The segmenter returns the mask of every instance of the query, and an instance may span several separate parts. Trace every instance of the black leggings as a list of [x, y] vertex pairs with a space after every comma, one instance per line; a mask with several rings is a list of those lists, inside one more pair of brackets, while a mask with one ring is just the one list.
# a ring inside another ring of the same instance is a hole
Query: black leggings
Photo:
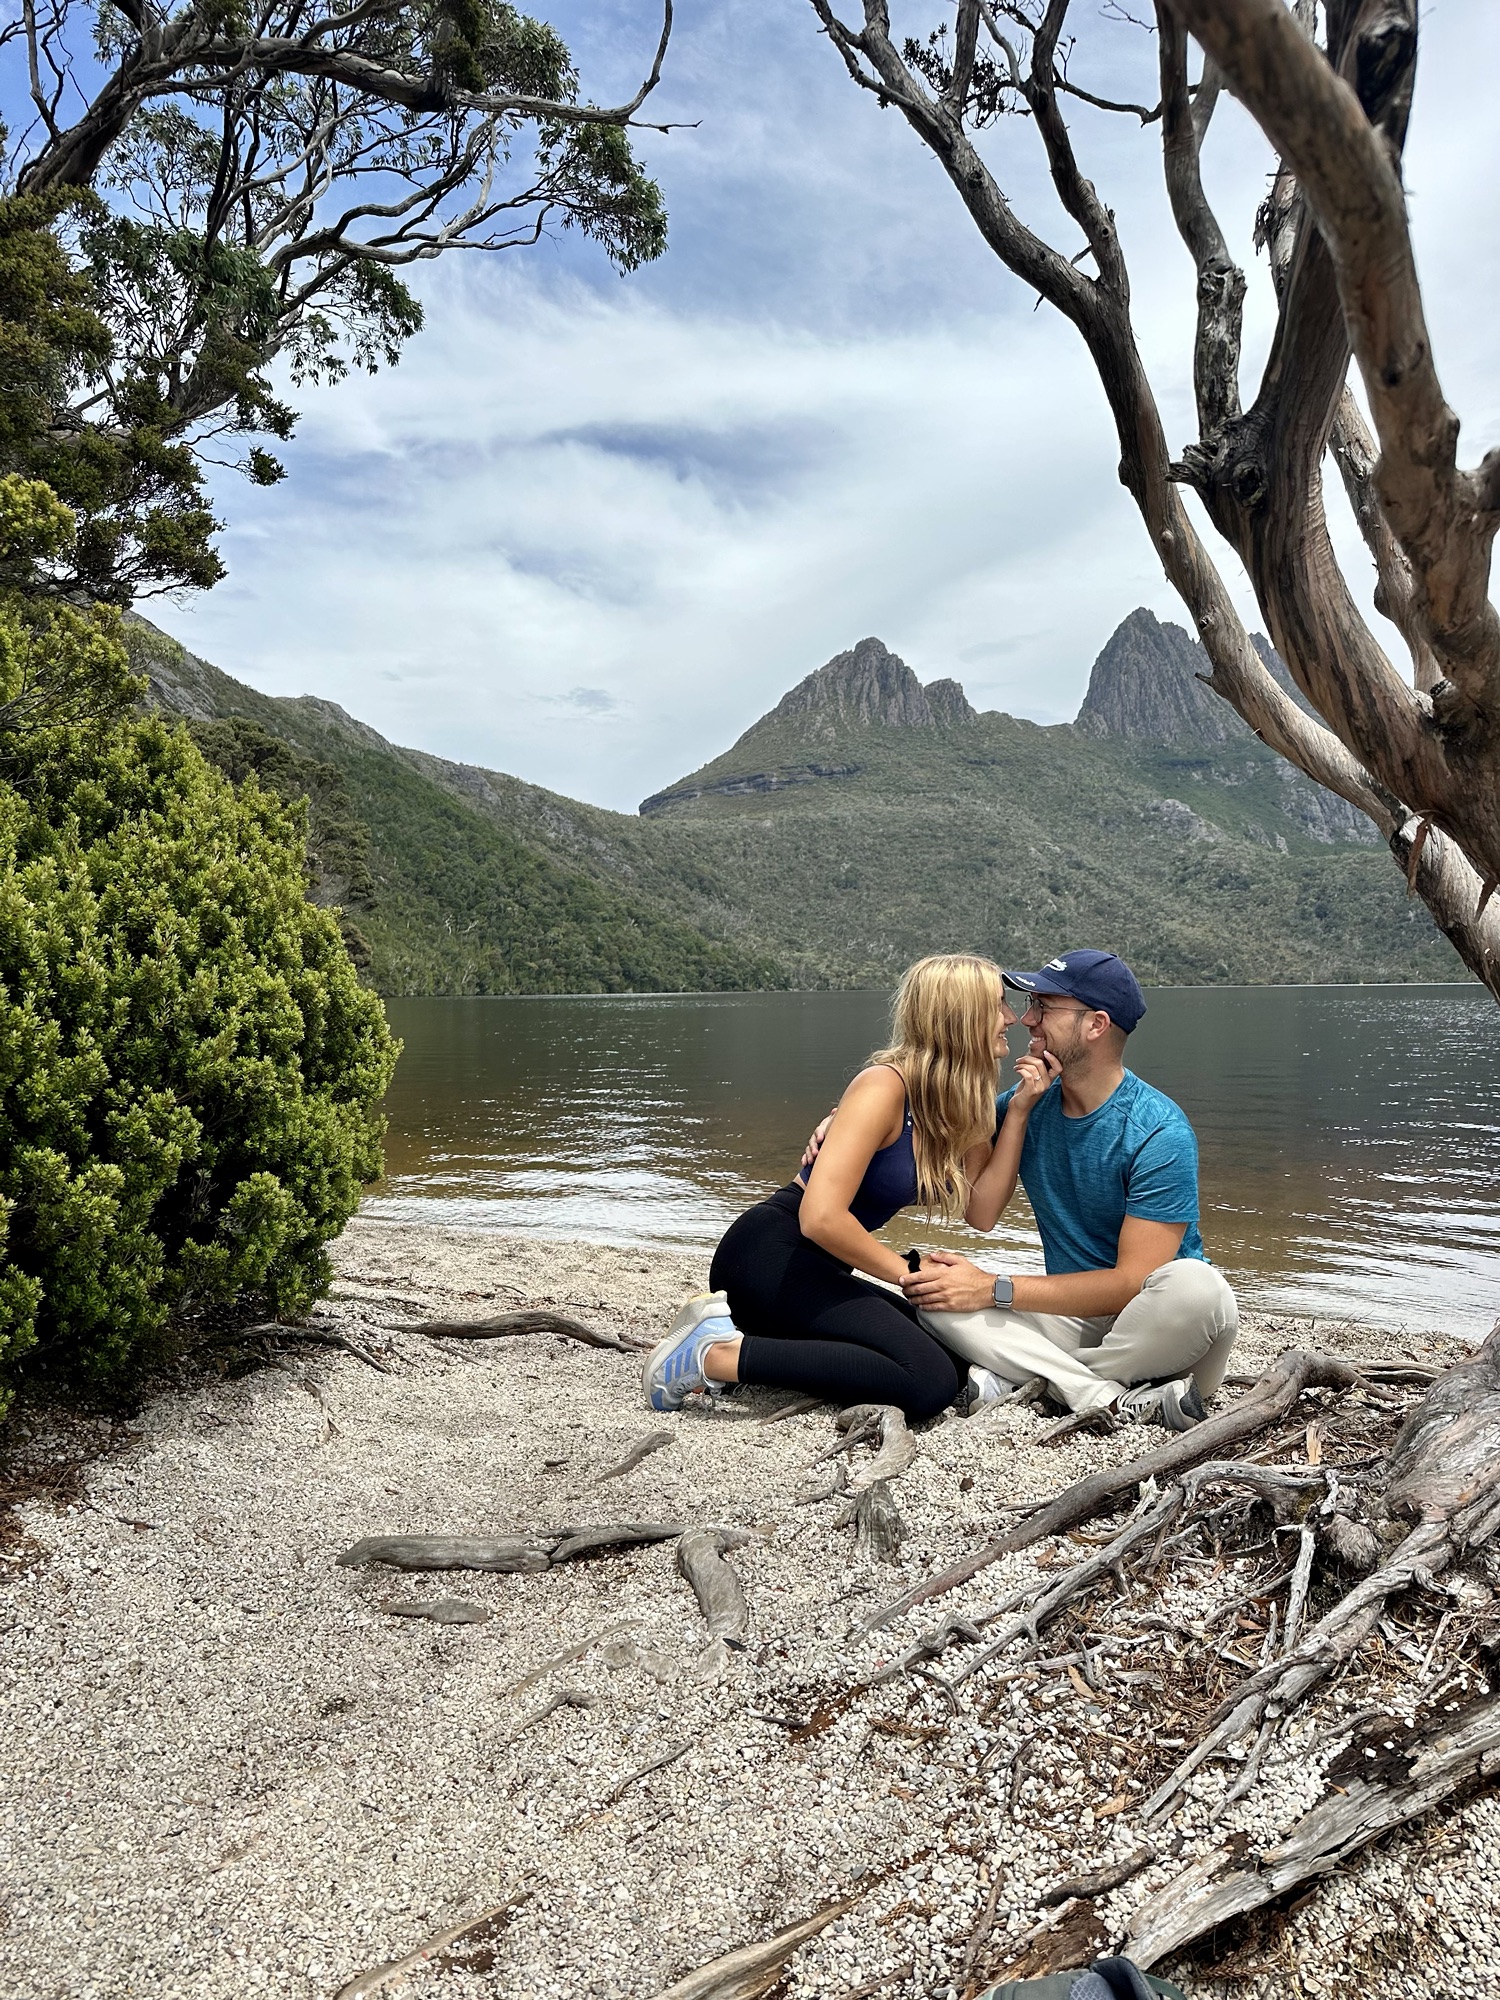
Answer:
[[932, 1417], [955, 1400], [961, 1379], [953, 1357], [920, 1326], [915, 1309], [904, 1300], [852, 1276], [850, 1268], [802, 1235], [798, 1216], [803, 1190], [794, 1183], [745, 1213], [729, 1229], [712, 1259], [710, 1287], [727, 1293], [730, 1312], [742, 1334], [738, 1372], [742, 1382], [815, 1392], [847, 1403], [861, 1401], [895, 1403], [913, 1420]]

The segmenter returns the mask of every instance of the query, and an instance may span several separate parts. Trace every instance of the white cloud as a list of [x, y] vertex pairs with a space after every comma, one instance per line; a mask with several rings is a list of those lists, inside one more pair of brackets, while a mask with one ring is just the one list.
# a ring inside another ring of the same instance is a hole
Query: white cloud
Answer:
[[[800, 676], [868, 632], [884, 637], [925, 678], [954, 674], [976, 702], [1053, 722], [1074, 713], [1094, 652], [1137, 602], [1181, 618], [1121, 487], [1104, 399], [1077, 338], [1001, 273], [911, 135], [850, 87], [798, 0], [708, 11], [683, 40], [672, 115], [704, 115], [700, 132], [651, 142], [673, 213], [677, 244], [660, 267], [622, 285], [577, 252], [436, 268], [423, 286], [430, 324], [397, 371], [308, 398], [288, 483], [271, 491], [226, 490], [228, 584], [161, 619], [205, 656], [271, 692], [325, 694], [392, 737], [625, 809], [721, 750]], [[1440, 356], [1479, 450], [1494, 438], [1497, 399], [1476, 300], [1494, 298], [1497, 141], [1476, 56], [1500, 54], [1499, 10], [1451, 0], [1431, 11], [1411, 157], [1416, 219]], [[1138, 320], [1173, 440], [1187, 436], [1192, 274], [1163, 209], [1155, 133], [1090, 115], [1077, 126], [1091, 169], [1118, 210], [1136, 281]], [[1260, 136], [1228, 106], [1210, 164], [1233, 242], [1245, 245], [1268, 158]], [[1017, 204], [1046, 220], [1030, 130], [1013, 124], [994, 141]], [[1148, 90], [1151, 44], [1119, 30], [1110, 60]], [[1263, 351], [1271, 326], [1264, 269], [1253, 272], [1249, 346]], [[617, 67], [640, 39], [635, 15], [613, 27]], [[773, 89], [746, 88], [750, 60], [762, 60]]]

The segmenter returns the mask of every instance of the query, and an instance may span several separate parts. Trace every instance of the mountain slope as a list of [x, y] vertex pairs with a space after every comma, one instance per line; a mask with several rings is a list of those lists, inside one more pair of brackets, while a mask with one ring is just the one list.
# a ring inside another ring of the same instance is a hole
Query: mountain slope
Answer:
[[[275, 789], [289, 781], [241, 735], [226, 744], [223, 721], [235, 716], [295, 753], [289, 782], [308, 785], [314, 891], [325, 876], [324, 900], [343, 900], [357, 930], [357, 954], [376, 988], [387, 993], [725, 990], [785, 983], [780, 967], [762, 953], [710, 935], [669, 912], [622, 874], [582, 865], [543, 842], [524, 840], [500, 817], [477, 812], [450, 788], [432, 782], [415, 761], [330, 702], [265, 697], [198, 659], [141, 620], [130, 621], [134, 663], [147, 675], [154, 704], [187, 720], [206, 752], [238, 779], [249, 764]], [[356, 823], [364, 875], [349, 909], [347, 872], [324, 866], [331, 828], [320, 803], [315, 774], [329, 770], [338, 779], [340, 813]]]
[[[1193, 677], [1193, 641], [1137, 612], [1101, 656], [1082, 725], [1045, 728], [1001, 714], [976, 714], [954, 681], [923, 684], [876, 639], [865, 640], [802, 681], [722, 756], [645, 801], [639, 818], [600, 810], [505, 775], [397, 748], [329, 702], [259, 696], [138, 623], [135, 644], [159, 705], [194, 719], [206, 742], [214, 719], [239, 715], [339, 782], [345, 857], [351, 819], [366, 831], [370, 896], [348, 911], [369, 951], [369, 977], [386, 993], [636, 989], [644, 986], [879, 985], [920, 952], [963, 947], [1036, 964], [1065, 944], [1102, 940], [1124, 953], [1147, 980], [1185, 983], [1410, 979], [1458, 976], [1458, 961], [1419, 903], [1411, 903], [1367, 822], [1290, 770]], [[327, 778], [308, 784], [316, 851]], [[337, 884], [338, 855], [315, 864]]]

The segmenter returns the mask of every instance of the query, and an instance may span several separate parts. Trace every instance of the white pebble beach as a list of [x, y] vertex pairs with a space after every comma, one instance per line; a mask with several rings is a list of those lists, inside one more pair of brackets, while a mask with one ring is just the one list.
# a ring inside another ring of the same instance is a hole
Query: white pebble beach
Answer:
[[[468, 1956], [436, 1956], [377, 1990], [535, 2000], [646, 2000], [695, 1967], [848, 1895], [853, 1905], [791, 1961], [787, 1996], [959, 1996], [971, 1984], [970, 1938], [992, 1906], [988, 1960], [1043, 1921], [1048, 1884], [1128, 1853], [1141, 1836], [1058, 1731], [1052, 1756], [1017, 1783], [1004, 1755], [1039, 1709], [1087, 1726], [1088, 1687], [1062, 1672], [1003, 1684], [989, 1712], [906, 1676], [839, 1706], [838, 1698], [934, 1621], [930, 1609], [862, 1640], [849, 1635], [865, 1613], [1001, 1532], [1012, 1507], [1144, 1448], [1139, 1430], [1038, 1444], [1044, 1420], [1025, 1407], [926, 1426], [896, 1496], [908, 1531], [896, 1565], [863, 1559], [829, 1503], [796, 1505], [796, 1488], [833, 1434], [829, 1405], [766, 1425], [783, 1396], [759, 1389], [666, 1417], [644, 1407], [638, 1356], [544, 1335], [442, 1344], [402, 1326], [544, 1304], [616, 1335], [656, 1336], [707, 1274], [697, 1257], [356, 1220], [335, 1248], [336, 1284], [310, 1324], [346, 1335], [387, 1367], [311, 1342], [281, 1347], [278, 1362], [156, 1396], [88, 1466], [69, 1500], [26, 1502], [0, 1563], [0, 1987], [9, 2000], [239, 2000], [248, 1994], [319, 2000], [470, 1917], [512, 1902]], [[1500, 1800], [1483, 1794], [1356, 1858], [1289, 1916], [1276, 1962], [1223, 1980], [1176, 1969], [1193, 2000], [1352, 1995], [1492, 1996], [1500, 1963]], [[335, 1560], [362, 1536], [436, 1531], [469, 1534], [612, 1520], [715, 1523], [750, 1531], [729, 1556], [752, 1607], [752, 1642], [716, 1677], [703, 1677], [704, 1623], [667, 1539], [530, 1574], [409, 1575]], [[1250, 1319], [1233, 1365], [1254, 1372], [1291, 1345], [1445, 1362], [1461, 1351], [1436, 1333]], [[1308, 1741], [1268, 1763], [1262, 1784], [1217, 1824], [1265, 1841], [1317, 1797], [1327, 1756]], [[1115, 1923], [1201, 1844], [1229, 1774], [1214, 1766], [1159, 1836], [1162, 1858], [1099, 1906]], [[943, 1603], [958, 1613], [993, 1601], [1068, 1546], [1051, 1542], [1005, 1558]], [[451, 1626], [381, 1608], [448, 1597], [488, 1615]], [[634, 1440], [671, 1436], [624, 1477], [589, 1488]]]

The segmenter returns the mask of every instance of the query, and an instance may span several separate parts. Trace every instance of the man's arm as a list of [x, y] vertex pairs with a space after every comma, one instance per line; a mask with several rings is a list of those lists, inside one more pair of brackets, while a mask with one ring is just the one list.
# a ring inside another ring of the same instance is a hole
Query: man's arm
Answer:
[[[1127, 1215], [1120, 1232], [1115, 1266], [1107, 1269], [1042, 1276], [1015, 1276], [1012, 1305], [1015, 1309], [1078, 1317], [1114, 1316], [1139, 1293], [1151, 1272], [1175, 1259], [1188, 1223], [1164, 1223]], [[993, 1304], [994, 1275], [955, 1253], [936, 1251], [924, 1255], [919, 1271], [901, 1280], [906, 1296], [920, 1309], [933, 1312], [977, 1311]]]

